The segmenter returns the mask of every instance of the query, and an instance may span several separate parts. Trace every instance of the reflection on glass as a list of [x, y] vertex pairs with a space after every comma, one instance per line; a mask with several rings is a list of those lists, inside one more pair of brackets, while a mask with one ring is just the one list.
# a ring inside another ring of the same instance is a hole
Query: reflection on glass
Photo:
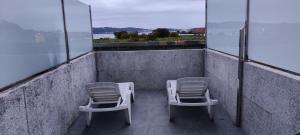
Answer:
[[0, 69], [0, 88], [20, 80], [66, 61], [66, 56], [64, 32], [61, 2], [60, 0], [1, 0], [0, 9], [0, 60], [1, 64]]
[[71, 59], [76, 57], [92, 50], [92, 37], [91, 32], [90, 17], [89, 6], [82, 3], [76, 0], [65, 0], [65, 6], [66, 22], [68, 34], [70, 54]]
[[243, 27], [244, 27], [246, 16], [246, 0], [207, 0], [208, 4], [207, 13], [207, 46], [210, 48], [231, 54], [236, 55], [238, 55], [239, 41], [239, 30]]
[[259, 61], [264, 63], [282, 68], [292, 71], [300, 73], [300, 60], [299, 62], [300, 54], [299, 52], [300, 48], [300, 40], [299, 36], [300, 34], [300, 7], [299, 9], [300, 1], [298, 0], [259, 0], [252, 0], [250, 7], [250, 14], [249, 37], [249, 58], [253, 60]]

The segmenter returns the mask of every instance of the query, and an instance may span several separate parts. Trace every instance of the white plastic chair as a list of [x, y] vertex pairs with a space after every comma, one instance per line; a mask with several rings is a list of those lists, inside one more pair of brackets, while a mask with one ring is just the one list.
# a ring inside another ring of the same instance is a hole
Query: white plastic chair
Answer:
[[[211, 99], [208, 87], [208, 79], [203, 77], [184, 77], [186, 78], [182, 78], [175, 80], [168, 80], [167, 83], [168, 102], [169, 106], [169, 113], [170, 121], [174, 120], [173, 119], [172, 112], [172, 107], [175, 106], [207, 106], [207, 109], [209, 116], [210, 119], [213, 120], [213, 110], [212, 106], [217, 104], [219, 100], [215, 100]], [[199, 102], [186, 102], [186, 100], [199, 100]]]
[[[89, 101], [89, 103], [85, 106], [80, 106], [79, 109], [80, 111], [88, 113], [87, 114], [87, 126], [89, 126], [91, 122], [92, 117], [92, 113], [99, 112], [107, 112], [114, 111], [125, 110], [126, 119], [126, 123], [130, 125], [131, 123], [131, 101], [134, 101], [135, 96], [134, 95], [134, 83], [132, 82], [121, 83], [105, 82], [97, 82], [95, 83], [91, 83], [86, 86], [90, 96]], [[116, 106], [105, 108], [100, 108], [97, 106], [102, 105], [106, 105], [108, 104], [112, 104]]]

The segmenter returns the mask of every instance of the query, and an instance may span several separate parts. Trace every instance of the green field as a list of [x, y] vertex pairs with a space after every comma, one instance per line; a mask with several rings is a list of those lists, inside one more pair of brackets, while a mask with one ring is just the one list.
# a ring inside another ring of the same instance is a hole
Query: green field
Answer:
[[183, 41], [194, 41], [196, 40], [204, 42], [206, 38], [204, 36], [192, 35], [184, 35], [186, 36], [172, 37], [161, 38], [157, 38], [154, 40], [148, 40], [144, 38], [140, 38], [136, 41], [133, 41], [129, 39], [112, 39], [108, 38], [94, 39], [94, 42], [97, 43], [106, 43], [123, 42], [139, 42], [156, 41], [166, 42]]

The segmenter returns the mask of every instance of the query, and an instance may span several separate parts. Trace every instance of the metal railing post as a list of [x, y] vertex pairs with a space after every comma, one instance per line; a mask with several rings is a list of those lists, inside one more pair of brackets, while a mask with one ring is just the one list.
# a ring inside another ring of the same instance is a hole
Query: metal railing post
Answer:
[[68, 36], [67, 28], [66, 21], [65, 8], [64, 4], [65, 6], [65, 4], [64, 0], [61, 0], [62, 8], [63, 19], [64, 29], [65, 40], [67, 59], [67, 63], [71, 62], [70, 61], [70, 54]]
[[89, 9], [90, 21], [91, 32], [92, 40], [92, 44], [94, 48], [94, 41], [93, 28], [93, 21], [92, 16], [91, 5], [89, 5]]
[[245, 28], [241, 28], [243, 29], [240, 29], [239, 47], [239, 58], [238, 73], [238, 77], [239, 85], [237, 93], [237, 102], [236, 119], [236, 126], [241, 127], [242, 118], [242, 114], [243, 96], [243, 81], [244, 71], [245, 53]]

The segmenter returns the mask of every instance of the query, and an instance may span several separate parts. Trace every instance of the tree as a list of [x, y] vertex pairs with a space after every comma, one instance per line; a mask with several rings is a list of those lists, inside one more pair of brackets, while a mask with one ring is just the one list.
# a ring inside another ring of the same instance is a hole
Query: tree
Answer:
[[139, 41], [139, 37], [138, 32], [133, 32], [129, 33], [129, 39], [131, 42], [135, 42]]
[[170, 35], [170, 37], [179, 37], [179, 34], [176, 32], [171, 32]]
[[148, 39], [147, 38], [147, 35], [143, 33], [144, 34], [139, 35], [139, 39], [140, 38], [144, 40]]
[[187, 32], [185, 31], [181, 31], [181, 34], [187, 34]]
[[154, 36], [162, 38], [167, 37], [169, 37], [170, 34], [169, 29], [165, 28], [158, 28], [154, 30], [153, 29], [152, 33]]
[[153, 41], [157, 38], [154, 34], [150, 33], [147, 35], [147, 39], [145, 40], [152, 41]]
[[115, 38], [120, 39], [128, 39], [129, 37], [129, 35], [127, 31], [122, 31], [118, 32], [114, 32]]

